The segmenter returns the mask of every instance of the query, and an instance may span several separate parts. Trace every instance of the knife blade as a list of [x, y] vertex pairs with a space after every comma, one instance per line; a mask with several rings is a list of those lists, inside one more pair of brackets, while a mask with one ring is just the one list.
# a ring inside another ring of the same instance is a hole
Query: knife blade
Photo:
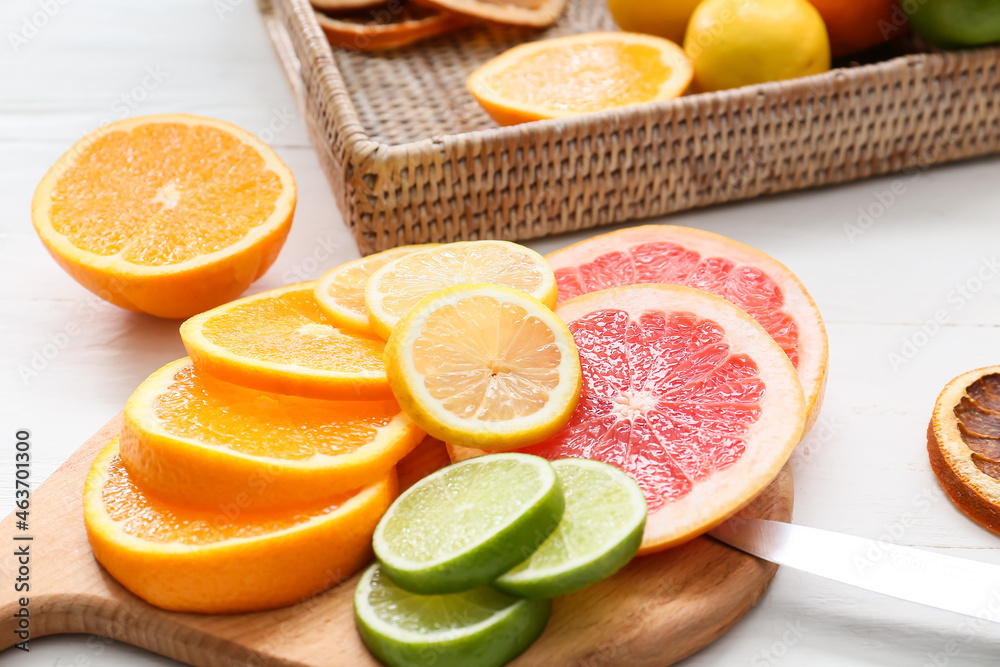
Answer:
[[1000, 623], [1000, 566], [815, 528], [761, 519], [734, 517], [708, 533], [715, 539], [760, 558], [840, 582], [893, 597]]

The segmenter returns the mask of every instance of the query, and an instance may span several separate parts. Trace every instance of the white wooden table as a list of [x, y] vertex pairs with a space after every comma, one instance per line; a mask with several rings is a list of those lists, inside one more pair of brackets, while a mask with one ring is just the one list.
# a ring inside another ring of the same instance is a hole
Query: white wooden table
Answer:
[[[152, 3], [121, 0], [4, 0], [0, 5], [0, 291], [0, 443], [0, 512], [12, 509], [13, 437], [18, 428], [30, 428], [35, 451], [33, 482], [39, 483], [122, 406], [136, 385], [157, 367], [184, 354], [175, 323], [126, 312], [95, 298], [61, 271], [45, 252], [30, 226], [30, 196], [44, 172], [73, 141], [106, 121], [130, 115], [180, 111], [219, 117], [258, 133], [269, 127], [273, 144], [296, 174], [301, 194], [293, 229], [278, 262], [251, 290], [256, 291], [318, 276], [324, 269], [357, 256], [308, 141], [252, 0], [177, 0]], [[941, 494], [925, 454], [925, 430], [936, 394], [949, 379], [966, 370], [1000, 362], [1000, 159], [987, 159], [840, 187], [766, 199], [673, 216], [671, 222], [712, 230], [761, 248], [787, 264], [804, 280], [825, 315], [830, 337], [830, 378], [821, 421], [793, 458], [797, 489], [796, 522], [1000, 563], [1000, 539], [964, 518]], [[963, 617], [888, 599], [784, 569], [759, 605], [726, 636], [685, 663], [687, 667], [715, 665], [912, 666], [950, 667], [995, 664], [1000, 653], [1000, 625], [971, 633]], [[178, 664], [132, 647], [75, 636], [33, 639], [30, 653], [0, 653], [0, 665], [77, 666]], [[529, 244], [545, 253], [585, 235], [574, 235]]]

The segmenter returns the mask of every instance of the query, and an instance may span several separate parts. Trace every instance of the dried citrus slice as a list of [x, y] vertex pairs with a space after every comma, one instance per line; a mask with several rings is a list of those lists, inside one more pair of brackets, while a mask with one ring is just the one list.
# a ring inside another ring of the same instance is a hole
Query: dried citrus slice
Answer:
[[248, 511], [225, 513], [214, 507], [200, 509], [168, 503], [141, 490], [119, 456], [117, 440], [112, 442], [98, 455], [87, 478], [84, 494], [84, 517], [89, 540], [97, 560], [127, 589], [154, 605], [173, 611], [205, 613], [240, 613], [285, 606], [307, 598], [349, 577], [371, 558], [371, 534], [395, 495], [396, 481], [393, 473], [353, 494], [330, 498], [323, 504], [300, 508], [293, 512], [257, 513]]
[[272, 264], [288, 233], [296, 201], [295, 178], [276, 153], [251, 134], [223, 121], [182, 114], [166, 114], [125, 119], [102, 127], [81, 139], [47, 172], [35, 192], [31, 210], [35, 229], [56, 261], [86, 288], [121, 307], [171, 318], [187, 317], [237, 297]]
[[809, 413], [806, 430], [810, 428], [820, 412], [828, 362], [828, 340], [821, 314], [800, 280], [785, 266], [761, 251], [723, 236], [705, 231], [670, 225], [645, 225], [601, 235], [546, 255], [555, 273], [561, 301], [593, 291], [630, 284], [647, 283], [681, 284], [706, 290], [733, 302], [749, 313], [777, 341], [797, 369], [806, 397]]
[[373, 7], [367, 7], [333, 13], [315, 12], [317, 21], [332, 46], [346, 49], [366, 51], [400, 48], [421, 40], [447, 33], [468, 25], [470, 18], [431, 7], [424, 7], [408, 2], [404, 4], [395, 0], [388, 2], [379, 2]]
[[437, 292], [423, 300], [400, 322], [387, 343], [385, 353], [386, 371], [394, 393], [408, 415], [430, 434], [448, 443], [494, 450], [507, 450], [539, 442], [559, 430], [568, 420], [576, 404], [581, 384], [580, 366], [572, 336], [562, 321], [542, 303], [518, 290], [496, 285], [464, 285]]
[[[806, 414], [801, 386], [787, 355], [749, 315], [726, 300], [703, 291], [676, 285], [650, 284], [607, 289], [571, 299], [557, 306], [556, 313], [567, 322], [578, 346], [584, 379], [580, 400], [569, 424], [551, 439], [521, 451], [554, 460], [573, 456], [607, 462], [630, 474], [644, 491], [649, 509], [640, 553], [651, 553], [686, 541], [716, 526], [747, 503], [774, 478], [800, 439]], [[476, 454], [453, 448], [456, 459]]]
[[336, 14], [366, 9], [370, 10], [385, 5], [385, 0], [309, 0], [313, 8]]
[[167, 500], [236, 511], [295, 507], [315, 503], [385, 477], [393, 466], [420, 441], [424, 433], [402, 413], [395, 401], [326, 401], [265, 392], [223, 382], [198, 371], [186, 357], [162, 367], [143, 382], [126, 403], [121, 439], [121, 455], [136, 481]]
[[319, 307], [314, 297], [314, 283], [307, 282], [267, 291], [228, 303], [189, 319], [180, 328], [181, 338], [197, 369], [225, 381], [260, 390], [313, 398], [349, 400], [392, 398], [382, 360], [384, 341], [376, 337], [336, 326]]
[[535, 27], [546, 27], [556, 22], [561, 14], [566, 4], [566, 0], [415, 0], [419, 3], [494, 23]]
[[678, 44], [655, 36], [621, 32], [604, 32], [569, 36], [524, 43], [511, 49], [487, 62], [469, 76], [466, 85], [471, 94], [494, 120], [503, 126], [537, 120], [569, 116], [618, 108], [635, 104], [668, 100], [682, 95], [692, 81], [692, 65]]
[[316, 281], [314, 295], [320, 307], [335, 324], [364, 332], [372, 332], [369, 321], [369, 315], [364, 300], [364, 292], [368, 280], [374, 272], [389, 262], [409, 254], [432, 247], [438, 244], [426, 244], [400, 247], [388, 250], [348, 262], [327, 272]]
[[994, 532], [1000, 533], [1000, 366], [992, 366], [968, 372], [952, 380], [944, 389], [937, 400], [928, 430], [928, 450], [932, 468], [947, 494], [960, 509], [973, 519]]
[[397, 322], [422, 299], [432, 293], [455, 285], [490, 283], [508, 286], [531, 295], [549, 307], [555, 304], [557, 292], [554, 276], [548, 264], [541, 255], [521, 245], [503, 241], [477, 241], [452, 243], [435, 247], [397, 259], [383, 266], [371, 276], [366, 286], [365, 299], [373, 331], [387, 339]]

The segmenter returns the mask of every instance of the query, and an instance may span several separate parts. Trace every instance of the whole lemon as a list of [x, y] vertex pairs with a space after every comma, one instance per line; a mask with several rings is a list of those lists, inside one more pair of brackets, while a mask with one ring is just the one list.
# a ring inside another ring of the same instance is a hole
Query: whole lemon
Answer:
[[683, 42], [688, 23], [695, 9], [701, 0], [607, 0], [609, 10], [616, 23], [622, 30], [650, 34], [662, 37], [680, 44]]
[[696, 9], [687, 28], [684, 44], [685, 51], [693, 63], [695, 86], [702, 91], [713, 91], [816, 74], [829, 70], [831, 62], [831, 49], [826, 27], [818, 11], [806, 0], [703, 0]]

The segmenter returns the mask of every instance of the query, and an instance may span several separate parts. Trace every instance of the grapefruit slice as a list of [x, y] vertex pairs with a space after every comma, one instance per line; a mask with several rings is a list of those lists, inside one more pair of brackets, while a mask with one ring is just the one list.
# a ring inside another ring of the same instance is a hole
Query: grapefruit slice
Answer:
[[[801, 385], [787, 355], [756, 321], [730, 302], [701, 290], [681, 286], [656, 284], [627, 286], [586, 294], [558, 305], [555, 312], [569, 325], [580, 353], [583, 381], [579, 403], [568, 425], [548, 441], [520, 450], [549, 459], [584, 458], [610, 463], [631, 475], [643, 490], [650, 510], [639, 554], [649, 553], [685, 542], [721, 523], [764, 489], [784, 464], [801, 436], [807, 411]], [[479, 452], [452, 447], [454, 458], [465, 458]]]
[[687, 285], [711, 292], [734, 303], [750, 314], [778, 343], [797, 369], [803, 388], [809, 413], [806, 425], [807, 432], [818, 416], [825, 387], [828, 353], [828, 341], [821, 314], [800, 280], [784, 265], [761, 251], [723, 236], [705, 231], [670, 225], [645, 225], [598, 236], [554, 252], [546, 256], [555, 273], [560, 301], [598, 290], [637, 283], [662, 283]]

